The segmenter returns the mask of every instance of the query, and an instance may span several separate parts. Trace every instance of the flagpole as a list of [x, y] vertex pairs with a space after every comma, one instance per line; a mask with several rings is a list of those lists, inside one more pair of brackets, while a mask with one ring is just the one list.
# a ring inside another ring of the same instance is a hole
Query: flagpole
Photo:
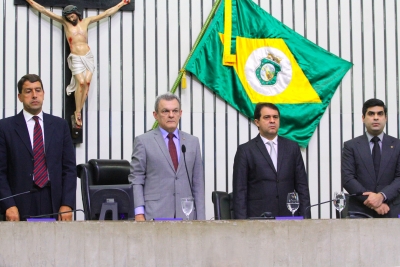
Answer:
[[[185, 74], [185, 69], [188, 62], [192, 56], [199, 43], [207, 29], [219, 6], [222, 0], [217, 0], [212, 8], [209, 15], [206, 20], [196, 40], [186, 60], [182, 68], [179, 72], [179, 74], [172, 87], [170, 91], [173, 95], [176, 91], [182, 79], [182, 78]], [[155, 129], [158, 125], [158, 121], [156, 121], [153, 125], [152, 129]]]

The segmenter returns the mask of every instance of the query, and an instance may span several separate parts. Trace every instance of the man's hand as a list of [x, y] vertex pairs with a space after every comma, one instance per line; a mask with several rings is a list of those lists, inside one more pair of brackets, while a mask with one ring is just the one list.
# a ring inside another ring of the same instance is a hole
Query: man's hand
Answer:
[[18, 209], [16, 206], [13, 206], [9, 208], [6, 211], [6, 220], [9, 221], [20, 221]]
[[364, 202], [363, 204], [372, 209], [380, 207], [383, 202], [384, 198], [382, 194], [378, 193], [368, 192], [366, 192], [362, 194], [368, 196], [368, 197]]
[[379, 207], [374, 209], [378, 214], [383, 215], [387, 214], [388, 213], [390, 209], [388, 205], [385, 203], [381, 203], [383, 204]]
[[130, 3], [130, 0], [124, 0], [122, 1], [124, 4], [125, 5]]
[[135, 221], [145, 221], [145, 217], [144, 214], [137, 214], [139, 215], [135, 215]]
[[[72, 221], [72, 212], [67, 212], [69, 213], [59, 214], [58, 216], [58, 220], [61, 221]], [[72, 211], [72, 209], [68, 206], [61, 206], [59, 210], [59, 213], [63, 212]]]

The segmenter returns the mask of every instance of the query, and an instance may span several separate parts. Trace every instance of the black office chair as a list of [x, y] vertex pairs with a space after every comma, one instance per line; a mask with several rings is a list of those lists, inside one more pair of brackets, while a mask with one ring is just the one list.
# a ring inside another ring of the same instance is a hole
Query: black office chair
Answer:
[[81, 178], [81, 186], [83, 205], [86, 220], [90, 220], [93, 218], [91, 210], [91, 203], [89, 191], [91, 185], [112, 185], [129, 184], [128, 176], [130, 172], [130, 165], [128, 161], [124, 160], [113, 160], [95, 159], [91, 159], [88, 163], [77, 165], [77, 171], [78, 177]]
[[214, 216], [215, 220], [221, 220], [234, 219], [233, 202], [233, 193], [229, 193], [220, 191], [213, 191], [212, 194], [212, 201], [214, 205]]
[[[346, 205], [345, 207], [341, 212], [341, 218], [344, 219], [351, 219], [370, 218], [374, 218], [368, 214], [361, 212], [357, 211], [353, 211], [349, 210], [349, 196], [346, 192], [345, 194], [346, 201]], [[336, 218], [340, 218], [339, 211], [336, 210]]]

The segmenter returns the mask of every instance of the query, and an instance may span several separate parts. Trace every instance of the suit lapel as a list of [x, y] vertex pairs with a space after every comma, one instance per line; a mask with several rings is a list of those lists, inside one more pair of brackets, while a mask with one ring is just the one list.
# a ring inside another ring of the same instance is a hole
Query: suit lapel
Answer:
[[378, 177], [378, 182], [380, 178], [385, 169], [387, 164], [390, 160], [395, 149], [394, 150], [395, 147], [391, 144], [393, 144], [393, 140], [392, 140], [388, 137], [390, 136], [384, 135], [382, 142], [382, 148], [381, 159]]
[[29, 134], [25, 119], [25, 118], [22, 111], [14, 118], [16, 118], [15, 123], [15, 130], [17, 134], [20, 138], [22, 142], [26, 147], [32, 156], [33, 156], [32, 144], [31, 143]]
[[162, 152], [164, 156], [168, 162], [173, 171], [175, 172], [175, 169], [173, 165], [171, 157], [169, 153], [169, 151], [166, 146], [165, 141], [159, 128], [155, 128], [157, 129], [153, 130], [154, 134], [154, 138], [159, 147]]
[[362, 137], [357, 140], [358, 144], [357, 149], [359, 153], [359, 154], [363, 161], [366, 169], [370, 175], [371, 179], [375, 182], [376, 181], [376, 177], [374, 167], [371, 151], [369, 144], [369, 141], [365, 133]]
[[[273, 163], [269, 154], [263, 141], [260, 136], [259, 134], [255, 139], [256, 145], [259, 149], [261, 153], [264, 157], [270, 166], [272, 170], [276, 173], [276, 171]], [[279, 157], [279, 152], [278, 155]], [[279, 160], [278, 161], [279, 163]]]
[[54, 131], [54, 127], [52, 126], [53, 122], [53, 121], [50, 115], [43, 113], [43, 122], [44, 132], [45, 148], [45, 152], [47, 152], [49, 148], [50, 143], [53, 136]]
[[277, 166], [277, 171], [279, 174], [280, 169], [283, 164], [282, 163], [285, 158], [284, 157], [285, 151], [287, 152], [286, 148], [286, 144], [285, 139], [284, 139], [279, 136], [278, 137], [278, 143]]

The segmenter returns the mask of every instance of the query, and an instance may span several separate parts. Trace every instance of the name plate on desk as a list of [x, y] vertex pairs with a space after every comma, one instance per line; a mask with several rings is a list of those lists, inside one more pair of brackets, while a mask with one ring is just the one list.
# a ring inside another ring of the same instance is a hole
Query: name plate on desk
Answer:
[[287, 216], [283, 217], [277, 217], [274, 219], [279, 220], [303, 220], [303, 216]]
[[54, 218], [27, 218], [27, 222], [54, 222], [57, 220]]

